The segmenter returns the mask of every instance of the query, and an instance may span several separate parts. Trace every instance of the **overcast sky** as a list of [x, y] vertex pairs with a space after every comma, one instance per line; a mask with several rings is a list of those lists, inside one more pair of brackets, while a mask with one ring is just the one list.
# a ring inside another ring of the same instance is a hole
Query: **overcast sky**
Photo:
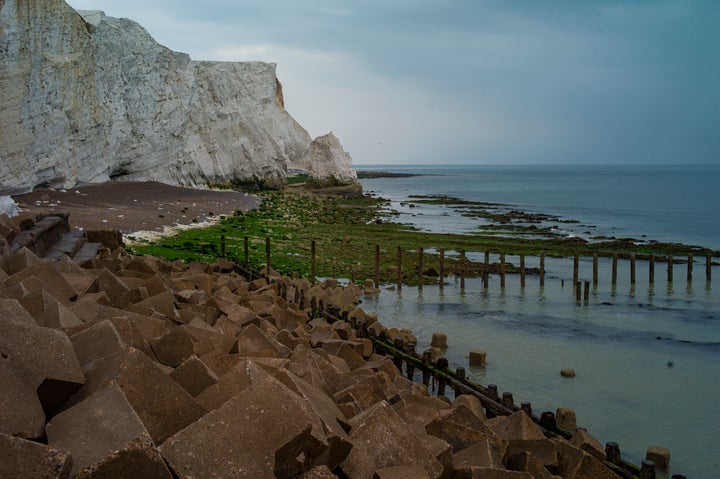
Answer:
[[287, 109], [314, 137], [333, 130], [357, 164], [403, 163], [478, 164], [588, 163], [606, 164], [720, 164], [720, 0], [595, 0], [257, 0], [70, 0], [77, 9], [100, 9], [110, 16], [131, 18], [141, 24], [164, 46], [188, 53], [194, 60], [261, 61], [276, 62]]

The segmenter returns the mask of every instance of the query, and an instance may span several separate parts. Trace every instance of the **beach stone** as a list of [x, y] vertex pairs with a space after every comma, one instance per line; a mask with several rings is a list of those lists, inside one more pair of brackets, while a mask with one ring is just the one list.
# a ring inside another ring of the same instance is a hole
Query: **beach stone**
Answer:
[[[0, 357], [0, 405], [0, 432], [25, 439], [39, 439], [44, 436], [45, 414], [35, 390], [31, 387], [20, 377], [16, 373], [10, 365], [10, 358], [4, 355]], [[7, 350], [3, 345], [4, 339], [0, 339], [0, 349], [3, 353]]]
[[206, 410], [199, 404], [178, 384], [168, 377], [166, 373], [144, 353], [133, 348], [104, 357], [85, 368], [86, 384], [72, 399], [72, 405], [111, 385], [118, 385], [151, 436], [155, 444], [161, 444], [165, 439], [193, 422], [205, 414]]
[[448, 349], [447, 340], [447, 335], [440, 332], [436, 332], [432, 334], [431, 347], [442, 349]]
[[[44, 411], [48, 415], [54, 414], [84, 383], [85, 379], [76, 355], [68, 336], [60, 331], [39, 326], [31, 319], [23, 318], [17, 312], [17, 306], [11, 306], [13, 300], [2, 300], [0, 304], [0, 329], [3, 341], [0, 345], [2, 357], [9, 358], [8, 364], [37, 394]], [[11, 310], [11, 315], [4, 314], [5, 310]]]
[[489, 437], [499, 439], [495, 433], [466, 406], [461, 405], [453, 409], [442, 411], [438, 417], [426, 425], [426, 432], [430, 435], [440, 438], [452, 446], [453, 453], [457, 453], [480, 441], [482, 441]]
[[33, 478], [56, 479], [69, 479], [72, 468], [72, 459], [68, 452], [59, 450], [49, 446], [6, 434], [0, 432], [0, 477], [7, 478]]
[[126, 350], [128, 346], [119, 334], [110, 320], [105, 320], [94, 323], [89, 327], [69, 337], [81, 365], [85, 365], [112, 354]]
[[415, 434], [400, 417], [396, 414], [387, 402], [381, 401], [349, 421], [352, 428], [350, 432], [350, 441], [354, 446], [347, 457], [339, 467], [345, 475], [354, 479], [372, 479], [376, 471], [386, 467], [408, 465], [416, 465], [422, 467], [430, 478], [440, 478], [446, 469], [433, 455], [422, 435]]
[[471, 351], [469, 354], [469, 366], [473, 367], [474, 366], [479, 366], [477, 367], [485, 366], [487, 362], [487, 356], [486, 352], [482, 351]]
[[197, 356], [192, 355], [176, 368], [169, 376], [183, 387], [191, 396], [195, 397], [203, 391], [217, 382], [218, 378]]
[[590, 454], [598, 460], [603, 461], [606, 459], [605, 447], [593, 436], [587, 432], [587, 430], [583, 428], [576, 428], [575, 433], [570, 440], [570, 444]]
[[572, 369], [562, 369], [560, 375], [567, 378], [573, 378], [576, 376], [576, 372]]
[[308, 403], [276, 379], [266, 373], [240, 394], [167, 440], [159, 449], [178, 478], [230, 476], [241, 478], [292, 478], [318, 465], [322, 458], [331, 456], [325, 438], [313, 435], [313, 424], [317, 419], [308, 407]]
[[544, 435], [541, 431], [528, 415], [523, 411], [518, 411], [508, 416], [502, 416], [488, 420], [486, 424], [500, 437], [508, 441], [523, 439], [545, 439]]
[[189, 357], [194, 354], [194, 344], [192, 338], [184, 327], [175, 327], [161, 336], [150, 340], [150, 344], [160, 363], [173, 368], [178, 366]]
[[655, 463], [656, 472], [657, 471], [665, 473], [670, 470], [670, 459], [671, 455], [670, 450], [664, 447], [658, 446], [652, 446], [647, 449], [645, 459], [652, 461]]
[[172, 477], [150, 436], [140, 420], [120, 389], [112, 385], [92, 395], [83, 401], [55, 416], [46, 427], [49, 445], [61, 450], [69, 451], [73, 459], [72, 475], [76, 477], [137, 477], [170, 478]]
[[399, 466], [394, 466], [386, 467], [376, 470], [373, 476], [373, 479], [430, 479], [430, 477], [425, 469], [416, 465], [403, 465]]
[[576, 414], [574, 410], [569, 408], [557, 408], [556, 413], [556, 424], [559, 429], [569, 432], [574, 433], [577, 428], [576, 419]]

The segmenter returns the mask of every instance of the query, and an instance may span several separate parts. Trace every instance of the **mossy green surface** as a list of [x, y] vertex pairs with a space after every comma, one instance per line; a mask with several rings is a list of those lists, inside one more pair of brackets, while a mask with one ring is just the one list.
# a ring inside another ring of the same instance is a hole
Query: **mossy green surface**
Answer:
[[[134, 253], [155, 255], [170, 259], [212, 261], [221, 254], [221, 237], [225, 238], [226, 255], [233, 259], [244, 261], [245, 236], [248, 240], [249, 265], [261, 267], [266, 260], [266, 238], [270, 238], [271, 267], [282, 273], [309, 277], [312, 270], [312, 241], [316, 244], [316, 277], [336, 276], [362, 280], [375, 277], [375, 246], [380, 246], [379, 280], [385, 283], [398, 281], [398, 248], [402, 249], [403, 283], [417, 285], [418, 275], [419, 248], [448, 251], [444, 265], [446, 274], [461, 267], [459, 251], [488, 252], [537, 256], [542, 252], [548, 256], [567, 257], [576, 254], [587, 256], [597, 253], [602, 256], [618, 255], [623, 258], [635, 253], [640, 258], [650, 254], [657, 254], [659, 262], [666, 253], [682, 258], [689, 253], [699, 256], [718, 253], [706, 249], [664, 243], [640, 244], [630, 239], [613, 240], [588, 243], [576, 238], [543, 238], [517, 227], [510, 228], [522, 236], [499, 236], [492, 227], [474, 234], [436, 234], [417, 231], [410, 226], [387, 220], [393, 214], [382, 209], [383, 201], [365, 196], [350, 198], [323, 195], [317, 192], [289, 188], [283, 191], [262, 192], [262, 204], [255, 210], [224, 217], [214, 226], [184, 231], [156, 242], [137, 242], [130, 247]], [[423, 254], [424, 282], [433, 283], [440, 267], [438, 254]], [[480, 273], [483, 265], [464, 262], [469, 275]], [[507, 264], [506, 271], [513, 272], [515, 265]]]

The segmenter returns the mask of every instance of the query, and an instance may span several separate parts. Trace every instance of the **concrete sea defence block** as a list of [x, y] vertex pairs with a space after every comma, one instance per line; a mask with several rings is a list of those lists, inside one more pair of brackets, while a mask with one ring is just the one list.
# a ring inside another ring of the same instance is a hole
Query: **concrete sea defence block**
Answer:
[[360, 479], [372, 479], [376, 471], [388, 467], [404, 465], [418, 465], [432, 478], [442, 477], [445, 471], [444, 466], [435, 458], [423, 436], [415, 434], [400, 417], [395, 413], [387, 402], [383, 401], [350, 420], [351, 429], [350, 438], [353, 447], [349, 454], [340, 466], [344, 474], [350, 477]]
[[195, 397], [203, 391], [217, 382], [218, 378], [197, 356], [192, 355], [176, 368], [169, 376], [183, 387], [191, 396]]
[[72, 466], [72, 459], [67, 452], [48, 446], [0, 432], [0, 477], [7, 478], [32, 478], [65, 479], [70, 478]]
[[426, 425], [426, 432], [445, 441], [452, 446], [453, 452], [456, 453], [469, 447], [478, 442], [486, 440], [487, 437], [500, 439], [497, 434], [482, 421], [468, 408], [463, 405], [458, 406], [458, 407], [441, 412], [438, 417]]
[[119, 387], [111, 385], [54, 417], [46, 426], [49, 445], [61, 450], [69, 451], [73, 458], [72, 474], [76, 477], [137, 477], [172, 478], [147, 431]]
[[474, 467], [498, 469], [505, 469], [504, 461], [507, 451], [507, 442], [495, 436], [485, 436], [466, 448], [456, 452], [453, 456], [453, 461], [454, 475], [460, 475], [469, 468]]
[[109, 386], [116, 385], [120, 388], [156, 444], [160, 444], [168, 437], [185, 427], [205, 414], [206, 410], [199, 404], [178, 384], [169, 377], [161, 368], [142, 352], [133, 348], [128, 349], [93, 362], [85, 371], [87, 383], [73, 398], [72, 405]]
[[79, 361], [83, 365], [90, 363], [107, 356], [113, 354], [126, 350], [128, 346], [122, 338], [110, 320], [103, 320], [92, 324], [91, 326], [71, 336], [70, 339]]
[[173, 368], [178, 367], [181, 363], [194, 354], [194, 345], [192, 337], [184, 327], [175, 327], [160, 336], [150, 340], [150, 344], [157, 358], [160, 363]]
[[[84, 384], [85, 378], [72, 345], [66, 334], [60, 331], [39, 326], [31, 319], [24, 318], [18, 314], [0, 314], [0, 329], [2, 333], [2, 354], [9, 359], [8, 365], [35, 390], [46, 414], [52, 415]], [[17, 308], [12, 306], [12, 302], [2, 301], [0, 307], [3, 312], [9, 309], [17, 313]]]
[[266, 373], [265, 377], [259, 379], [240, 394], [167, 440], [159, 449], [175, 474], [180, 478], [224, 476], [243, 478], [291, 478], [315, 467], [319, 457], [327, 457], [327, 448], [331, 446], [321, 437], [313, 436], [313, 422], [317, 419], [308, 408], [305, 400]]
[[41, 439], [44, 435], [45, 413], [34, 388], [30, 387], [13, 369], [10, 364], [10, 359], [7, 354], [7, 348], [3, 346], [5, 339], [0, 339], [0, 385], [0, 433], [6, 434], [27, 439]]
[[500, 437], [508, 441], [523, 439], [545, 439], [544, 435], [537, 426], [524, 411], [517, 411], [511, 415], [499, 417], [488, 420], [486, 424]]

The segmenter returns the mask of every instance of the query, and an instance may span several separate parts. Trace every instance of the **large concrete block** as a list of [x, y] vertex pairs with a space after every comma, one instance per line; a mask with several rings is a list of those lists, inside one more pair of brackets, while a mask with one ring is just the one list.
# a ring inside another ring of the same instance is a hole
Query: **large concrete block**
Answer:
[[487, 421], [487, 425], [493, 430], [502, 438], [508, 441], [524, 439], [545, 439], [545, 437], [538, 427], [524, 411], [517, 411], [511, 415], [494, 418]]
[[497, 469], [478, 467], [470, 467], [462, 471], [456, 471], [453, 475], [453, 479], [534, 479], [532, 475], [526, 472], [520, 472], [501, 469]]
[[618, 479], [618, 476], [614, 473], [600, 461], [589, 454], [575, 447], [564, 441], [556, 439], [552, 441], [557, 445], [559, 464], [560, 468], [559, 473], [564, 479]]
[[527, 472], [535, 479], [552, 479], [553, 475], [534, 455], [527, 451], [519, 451], [511, 455], [509, 453], [506, 461], [507, 469], [520, 472]]
[[468, 469], [472, 467], [476, 467], [496, 469], [504, 469], [504, 465], [507, 449], [507, 442], [497, 437], [491, 436], [486, 436], [481, 439], [470, 446], [454, 454], [453, 459], [454, 470], [460, 472]]
[[318, 419], [309, 409], [306, 401], [267, 373], [263, 376], [257, 371], [258, 378], [245, 391], [167, 440], [159, 449], [177, 477], [181, 479], [194, 477], [279, 478], [292, 478], [316, 466], [318, 458], [326, 456], [329, 445], [320, 437], [313, 435], [313, 423]]
[[354, 403], [361, 412], [383, 401], [387, 401], [388, 399], [385, 392], [380, 383], [377, 377], [373, 375], [362, 380], [336, 393], [333, 397], [335, 404]]
[[156, 444], [161, 444], [165, 439], [199, 418], [206, 412], [182, 387], [170, 378], [161, 368], [142, 352], [133, 348], [97, 360], [86, 367], [86, 385], [72, 398], [72, 405], [109, 386], [116, 385], [120, 388]]
[[605, 448], [595, 437], [588, 433], [586, 429], [582, 428], [577, 428], [575, 433], [571, 439], [570, 444], [590, 454], [597, 459], [603, 462], [606, 458]]
[[0, 329], [4, 340], [0, 345], [2, 356], [9, 359], [9, 364], [18, 376], [23, 378], [31, 388], [35, 390], [46, 414], [49, 416], [55, 413], [84, 383], [83, 373], [71, 343], [67, 335], [61, 331], [42, 327], [25, 319], [18, 319], [8, 315], [0, 314]]
[[394, 411], [418, 434], [422, 434], [426, 433], [426, 426], [434, 420], [439, 418], [442, 411], [449, 409], [451, 407], [445, 402], [437, 397], [425, 396], [418, 396], [410, 394], [401, 394], [402, 399], [393, 405]]
[[103, 320], [92, 324], [91, 326], [71, 336], [70, 339], [80, 363], [85, 365], [112, 354], [120, 352], [127, 349], [127, 345], [118, 332], [110, 320]]
[[268, 337], [261, 329], [253, 324], [250, 324], [239, 333], [236, 344], [230, 352], [249, 357], [253, 356], [266, 357], [286, 358], [290, 356], [291, 352], [288, 348], [273, 339]]
[[32, 289], [28, 288], [31, 292], [43, 289], [54, 297], [59, 300], [72, 301], [78, 296], [74, 289], [57, 270], [54, 263], [46, 261], [41, 261], [25, 268], [13, 274], [4, 280], [4, 285], [11, 286], [17, 284], [31, 278], [35, 278], [40, 281], [41, 285]]
[[338, 392], [357, 383], [357, 380], [345, 374], [341, 374], [337, 367], [320, 354], [319, 350], [312, 350], [302, 345], [296, 347], [289, 359], [290, 359], [289, 369], [309, 383], [324, 391], [328, 395], [332, 396]]
[[84, 325], [84, 322], [71, 310], [59, 302], [55, 302], [36, 318], [39, 325], [50, 328], [66, 330], [79, 327]]
[[376, 470], [373, 476], [373, 479], [430, 479], [430, 477], [426, 471], [422, 467], [415, 465], [403, 465], [401, 466], [394, 466], [386, 467]]
[[384, 468], [393, 466], [416, 465], [422, 467], [429, 477], [434, 479], [441, 477], [444, 473], [444, 467], [434, 456], [423, 437], [415, 434], [399, 416], [395, 413], [387, 402], [383, 401], [379, 403], [350, 420], [351, 429], [350, 438], [353, 447], [348, 456], [340, 466], [344, 474], [353, 479], [372, 479], [376, 471]]
[[160, 363], [173, 368], [177, 367], [194, 353], [194, 346], [192, 338], [184, 327], [175, 327], [159, 337], [150, 340], [150, 344]]
[[[44, 437], [45, 414], [34, 388], [30, 387], [25, 381], [16, 374], [10, 364], [10, 358], [2, 356], [0, 360], [0, 409], [0, 432], [11, 435], [28, 439], [38, 439]], [[4, 339], [0, 339], [0, 350], [5, 351], [3, 345]]]
[[466, 406], [461, 405], [456, 408], [444, 411], [435, 419], [426, 426], [426, 432], [445, 441], [452, 446], [454, 454], [488, 438], [497, 438], [498, 436]]
[[7, 478], [32, 478], [55, 479], [66, 479], [70, 477], [73, 461], [69, 454], [65, 451], [58, 450], [52, 447], [5, 434], [0, 432], [0, 477]]
[[49, 422], [46, 428], [49, 445], [61, 450], [69, 451], [73, 459], [72, 474], [77, 477], [105, 477], [172, 478], [147, 431], [118, 386], [111, 385], [56, 416]]
[[513, 456], [523, 452], [528, 452], [544, 467], [554, 470], [558, 470], [559, 464], [558, 454], [556, 442], [548, 439], [536, 439], [522, 440], [518, 439], [508, 441], [508, 456]]
[[193, 355], [188, 358], [170, 374], [170, 377], [183, 387], [191, 396], [195, 397], [203, 391], [217, 382], [218, 378], [197, 356]]
[[38, 256], [27, 248], [23, 247], [3, 259], [5, 264], [4, 269], [8, 274], [12, 275], [42, 261]]

